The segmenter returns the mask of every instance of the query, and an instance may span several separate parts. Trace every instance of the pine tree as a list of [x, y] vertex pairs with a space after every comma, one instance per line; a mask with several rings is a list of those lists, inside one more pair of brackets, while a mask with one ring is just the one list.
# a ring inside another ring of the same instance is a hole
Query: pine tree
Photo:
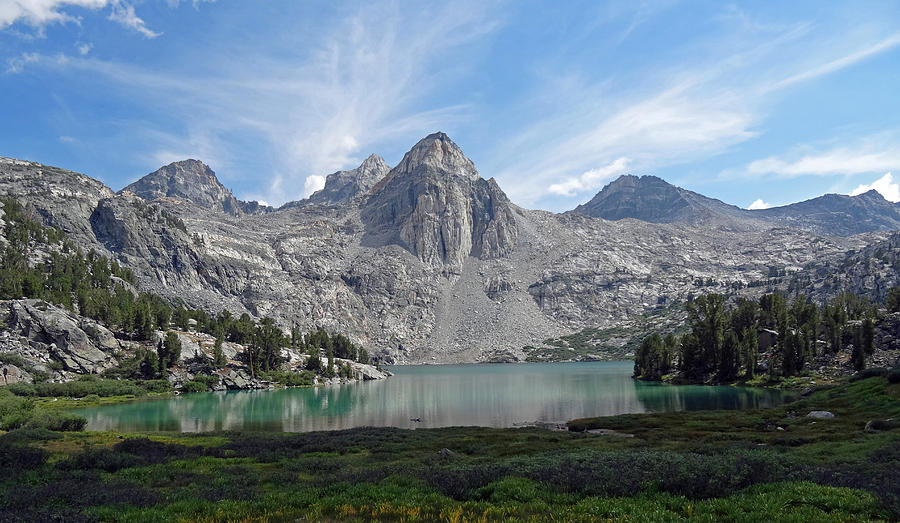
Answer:
[[227, 362], [222, 347], [224, 339], [224, 336], [222, 332], [219, 332], [216, 337], [214, 346], [213, 355], [213, 363], [214, 367], [218, 369], [226, 366]]

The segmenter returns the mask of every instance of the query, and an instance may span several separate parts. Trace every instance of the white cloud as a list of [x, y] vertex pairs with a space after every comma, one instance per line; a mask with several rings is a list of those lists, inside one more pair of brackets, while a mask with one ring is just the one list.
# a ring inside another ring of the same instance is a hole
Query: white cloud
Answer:
[[749, 205], [748, 210], [754, 210], [767, 209], [771, 207], [771, 204], [765, 202], [761, 199], [757, 199]]
[[60, 135], [59, 138], [60, 142], [67, 143], [76, 143], [78, 140], [75, 138], [70, 136], [64, 135]]
[[[748, 28], [743, 20], [725, 22], [739, 25], [704, 42], [693, 42], [692, 51], [701, 43], [704, 53], [691, 53], [693, 58], [668, 68], [664, 64], [650, 72], [642, 70], [638, 82], [632, 83], [613, 74], [593, 82], [565, 79], [551, 73], [533, 98], [523, 101], [523, 112], [531, 105], [551, 105], [553, 111], [492, 149], [495, 154], [489, 167], [513, 200], [522, 205], [531, 205], [549, 194], [574, 195], [592, 188], [575, 182], [574, 174], [625, 156], [631, 160], [631, 170], [648, 171], [708, 158], [762, 133], [762, 125], [780, 90], [839, 71], [900, 45], [900, 33], [872, 38], [870, 33], [856, 32], [840, 38], [818, 31], [815, 25], [802, 23], [783, 27], [754, 25]], [[859, 170], [898, 168], [893, 159], [873, 153], [872, 157], [852, 157]], [[791, 165], [761, 162], [752, 167], [757, 170], [789, 170]], [[838, 168], [822, 164], [817, 166], [795, 165], [798, 170]], [[559, 100], [555, 107], [547, 99]]]
[[900, 185], [894, 182], [890, 172], [870, 184], [860, 184], [857, 188], [850, 192], [850, 196], [854, 196], [865, 193], [874, 189], [879, 193], [887, 200], [895, 203], [900, 201]]
[[6, 72], [12, 74], [21, 73], [27, 64], [32, 64], [38, 62], [42, 57], [37, 53], [24, 53], [17, 57], [9, 58], [7, 61], [7, 67]]
[[744, 172], [726, 173], [722, 177], [770, 175], [785, 178], [810, 175], [825, 176], [863, 174], [881, 172], [900, 168], [900, 149], [893, 133], [882, 133], [861, 138], [849, 145], [834, 146], [810, 145], [800, 146], [782, 156], [772, 156], [752, 162], [746, 166]]
[[79, 7], [89, 9], [100, 9], [109, 4], [110, 0], [3, 0], [0, 4], [0, 29], [10, 26], [19, 21], [38, 29], [50, 24], [72, 22], [78, 23], [78, 19], [61, 10], [65, 7]]
[[[502, 186], [506, 179], [527, 179], [529, 183], [510, 184], [509, 195], [517, 203], [529, 205], [548, 192], [568, 196], [595, 188], [589, 184], [572, 183], [571, 172], [591, 172], [591, 165], [613, 165], [627, 157], [628, 164], [644, 170], [668, 163], [677, 163], [712, 154], [753, 136], [756, 117], [737, 91], [727, 90], [700, 96], [693, 80], [687, 79], [663, 91], [624, 106], [609, 114], [604, 108], [582, 107], [573, 111], [581, 118], [568, 114], [557, 120], [538, 124], [498, 149], [505, 157], [519, 160], [507, 165], [496, 175]], [[549, 142], [547, 137], [562, 137]], [[576, 119], [586, 120], [583, 124]]]
[[235, 172], [229, 162], [235, 150], [234, 137], [264, 145], [269, 151], [266, 177], [271, 182], [254, 197], [279, 205], [321, 185], [308, 177], [357, 166], [367, 154], [379, 151], [379, 145], [393, 141], [412, 144], [430, 130], [448, 130], [466, 114], [468, 106], [430, 102], [424, 110], [422, 101], [469, 71], [464, 62], [447, 69], [441, 59], [452, 50], [488, 35], [499, 23], [499, 16], [489, 4], [472, 0], [425, 11], [404, 9], [395, 5], [372, 5], [358, 9], [353, 16], [329, 27], [323, 35], [280, 34], [272, 36], [290, 52], [254, 41], [230, 41], [228, 51], [216, 53], [227, 58], [207, 63], [205, 68], [159, 70], [87, 57], [72, 57], [65, 66], [102, 77], [125, 94], [176, 116], [186, 129], [182, 134], [145, 131], [157, 153], [147, 152], [148, 161], [160, 162], [195, 157], [214, 164], [224, 172]]
[[775, 90], [831, 73], [853, 65], [875, 55], [889, 50], [900, 45], [900, 32], [873, 44], [858, 51], [856, 51], [794, 75], [774, 84], [771, 89]]
[[307, 197], [313, 193], [324, 188], [326, 180], [325, 176], [317, 175], [311, 175], [306, 178], [304, 185], [304, 192], [303, 196]]
[[78, 43], [77, 45], [76, 43], [76, 48], [79, 54], [83, 56], [88, 54], [92, 49], [94, 44], [90, 43], [83, 43], [85, 44]]
[[[199, 5], [202, 3], [213, 3], [217, 0], [192, 0], [192, 5], [194, 9], [199, 9]], [[165, 0], [169, 7], [175, 8], [179, 6], [185, 0]]]
[[[64, 9], [72, 7], [95, 10], [111, 7], [109, 19], [138, 32], [149, 38], [153, 38], [162, 34], [153, 31], [146, 27], [145, 23], [136, 13], [133, 5], [123, 0], [0, 0], [0, 30], [20, 22], [35, 28], [41, 35], [47, 25], [59, 23], [71, 23], [80, 24], [80, 18], [72, 15]], [[81, 51], [82, 47], [78, 48], [82, 55], [89, 51], [90, 47], [85, 51]]]
[[597, 169], [592, 169], [583, 173], [581, 176], [567, 179], [563, 182], [550, 185], [547, 190], [551, 193], [567, 196], [573, 196], [579, 192], [599, 189], [603, 183], [610, 178], [625, 171], [630, 161], [627, 157], [622, 157], [607, 165]]
[[119, 1], [115, 1], [112, 5], [112, 10], [109, 16], [110, 20], [117, 22], [126, 27], [130, 28], [139, 32], [148, 38], [153, 38], [158, 37], [161, 33], [155, 32], [146, 27], [145, 23], [141, 18], [137, 16], [133, 5]]

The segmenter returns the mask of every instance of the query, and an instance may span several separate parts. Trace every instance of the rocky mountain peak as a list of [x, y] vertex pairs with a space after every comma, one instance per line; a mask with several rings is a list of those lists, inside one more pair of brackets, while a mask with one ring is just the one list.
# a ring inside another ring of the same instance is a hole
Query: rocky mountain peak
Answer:
[[390, 173], [374, 187], [362, 210], [362, 217], [367, 226], [367, 241], [371, 244], [400, 244], [428, 264], [459, 267], [468, 256], [487, 258], [505, 256], [513, 249], [517, 236], [517, 230], [511, 203], [494, 181], [481, 178], [472, 162], [445, 133], [434, 133], [419, 141]]
[[461, 149], [444, 132], [438, 132], [429, 135], [420, 141], [408, 152], [404, 156], [392, 173], [398, 175], [427, 173], [448, 176], [456, 176], [474, 180], [479, 179], [480, 176], [473, 162], [465, 156]]
[[348, 201], [355, 197], [368, 191], [387, 175], [390, 169], [385, 160], [376, 154], [372, 154], [362, 162], [360, 166], [351, 170], [335, 172], [327, 176], [324, 188], [312, 194], [308, 199], [309, 203], [324, 204], [333, 204]]
[[119, 192], [129, 191], [146, 200], [153, 200], [166, 197], [187, 200], [199, 206], [237, 216], [243, 215], [245, 211], [260, 212], [269, 209], [254, 202], [248, 203], [237, 200], [229, 189], [222, 185], [211, 168], [199, 160], [187, 159], [166, 165], [127, 186]]
[[623, 175], [607, 185], [588, 202], [577, 207], [573, 212], [611, 220], [631, 218], [654, 223], [671, 223], [675, 222], [694, 224], [706, 223], [711, 219], [730, 219], [741, 214], [741, 209], [673, 185], [655, 176], [646, 176]]

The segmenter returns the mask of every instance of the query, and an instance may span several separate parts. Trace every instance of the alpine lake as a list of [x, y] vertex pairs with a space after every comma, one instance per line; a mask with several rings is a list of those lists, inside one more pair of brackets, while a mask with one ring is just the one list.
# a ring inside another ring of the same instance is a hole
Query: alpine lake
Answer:
[[86, 430], [132, 432], [156, 431], [205, 432], [226, 430], [299, 432], [346, 429], [365, 426], [411, 428], [429, 428], [459, 426], [512, 427], [540, 424], [562, 424], [576, 418], [652, 412], [761, 408], [778, 405], [789, 397], [776, 390], [723, 386], [671, 385], [636, 381], [631, 378], [633, 361], [607, 362], [391, 366], [387, 368], [395, 375], [387, 379], [324, 387], [184, 394], [170, 399], [141, 401], [117, 405], [80, 409], [72, 411], [88, 419]]

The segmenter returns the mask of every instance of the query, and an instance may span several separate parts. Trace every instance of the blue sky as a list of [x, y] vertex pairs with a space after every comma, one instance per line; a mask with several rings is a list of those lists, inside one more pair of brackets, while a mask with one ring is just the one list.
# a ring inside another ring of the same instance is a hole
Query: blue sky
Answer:
[[278, 204], [300, 198], [322, 183], [322, 175], [355, 166], [374, 151], [394, 165], [417, 140], [436, 130], [446, 131], [487, 177], [494, 177], [515, 203], [561, 212], [585, 201], [619, 174], [654, 174], [671, 182], [739, 206], [786, 204], [830, 192], [849, 193], [873, 187], [895, 201], [900, 195], [900, 2], [637, 2], [533, 2], [529, 1], [363, 2], [116, 0], [0, 0], [0, 155], [37, 161], [86, 173], [117, 189], [171, 161], [194, 157], [209, 164], [238, 197]]

